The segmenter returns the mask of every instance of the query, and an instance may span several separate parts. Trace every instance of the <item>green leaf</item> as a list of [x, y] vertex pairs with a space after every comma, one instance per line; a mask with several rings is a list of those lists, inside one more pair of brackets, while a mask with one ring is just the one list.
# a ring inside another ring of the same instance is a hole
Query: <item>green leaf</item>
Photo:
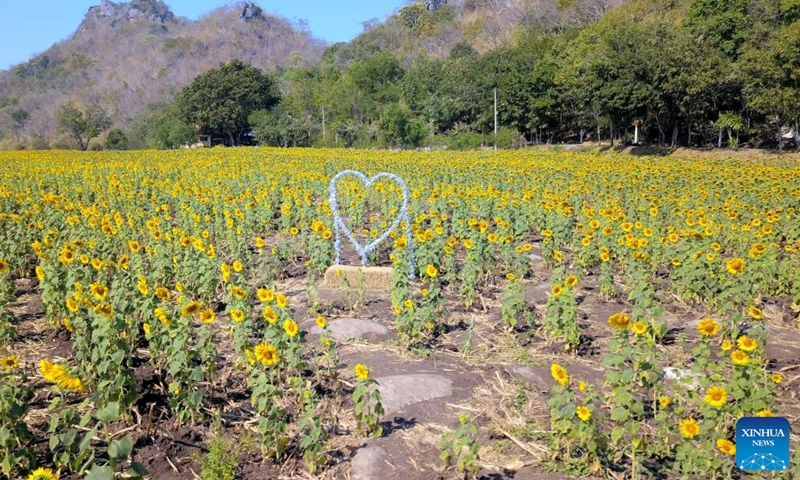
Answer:
[[132, 462], [130, 466], [127, 470], [127, 474], [132, 477], [143, 477], [149, 473], [145, 467], [141, 464], [137, 462]]
[[611, 415], [611, 419], [615, 421], [622, 422], [627, 419], [629, 415], [629, 411], [624, 407], [620, 406], [613, 411]]
[[113, 470], [110, 466], [106, 465], [101, 467], [97, 465], [94, 465], [85, 478], [85, 480], [113, 480], [114, 476]]
[[119, 414], [119, 404], [116, 402], [111, 402], [104, 408], [98, 411], [96, 415], [98, 420], [102, 422], [107, 423], [112, 421], [118, 418]]
[[[128, 458], [131, 454], [133, 450], [133, 443], [130, 437], [126, 436], [119, 440], [111, 443], [108, 450], [110, 456], [119, 460], [123, 460]], [[112, 453], [112, 447], [115, 447], [114, 452], [116, 453]]]

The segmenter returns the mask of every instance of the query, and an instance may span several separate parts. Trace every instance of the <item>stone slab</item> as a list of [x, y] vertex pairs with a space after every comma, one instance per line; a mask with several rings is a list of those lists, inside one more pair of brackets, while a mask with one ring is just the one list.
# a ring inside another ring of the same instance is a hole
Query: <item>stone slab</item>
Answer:
[[387, 466], [385, 462], [387, 454], [383, 448], [374, 446], [359, 449], [351, 462], [350, 478], [353, 480], [378, 480], [382, 479]]
[[401, 411], [405, 407], [415, 404], [439, 398], [452, 396], [453, 390], [453, 381], [444, 376], [432, 374], [407, 374], [376, 378], [381, 396], [382, 403], [387, 414], [393, 414]]
[[549, 281], [527, 287], [525, 294], [525, 300], [536, 305], [542, 305], [546, 304], [551, 294], [552, 285]]
[[[390, 330], [385, 326], [379, 323], [369, 320], [350, 318], [340, 318], [329, 321], [326, 329], [330, 337], [338, 341], [345, 341], [352, 338], [357, 339], [364, 339], [372, 337], [385, 337], [390, 334]], [[310, 330], [311, 334], [318, 335], [322, 333], [322, 329], [315, 325]]]

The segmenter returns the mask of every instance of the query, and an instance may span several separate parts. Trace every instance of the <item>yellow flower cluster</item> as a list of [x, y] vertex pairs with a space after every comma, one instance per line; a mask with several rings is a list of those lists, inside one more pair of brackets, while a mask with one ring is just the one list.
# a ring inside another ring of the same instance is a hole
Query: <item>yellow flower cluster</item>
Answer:
[[61, 365], [53, 363], [45, 359], [40, 362], [40, 371], [43, 377], [46, 381], [57, 385], [62, 389], [73, 392], [78, 393], [84, 392], [86, 389], [80, 377], [70, 375], [65, 367]]

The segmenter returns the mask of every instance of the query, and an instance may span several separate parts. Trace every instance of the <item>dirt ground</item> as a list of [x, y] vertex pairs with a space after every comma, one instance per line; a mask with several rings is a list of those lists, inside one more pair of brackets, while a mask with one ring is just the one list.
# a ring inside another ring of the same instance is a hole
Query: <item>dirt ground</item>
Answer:
[[[599, 386], [603, 379], [602, 358], [611, 335], [607, 316], [630, 307], [622, 295], [607, 302], [599, 298], [592, 274], [581, 283], [578, 293], [580, 323], [585, 340], [577, 355], [565, 355], [563, 345], [547, 341], [536, 327], [510, 333], [500, 319], [500, 285], [484, 288], [476, 308], [466, 309], [457, 296], [450, 291], [444, 330], [423, 356], [398, 346], [389, 292], [367, 292], [361, 304], [353, 306], [341, 290], [319, 290], [319, 299], [329, 313], [329, 323], [363, 320], [372, 330], [361, 337], [340, 342], [340, 370], [351, 372], [356, 362], [368, 364], [379, 383], [404, 385], [403, 380], [434, 382], [421, 397], [403, 397], [409, 392], [399, 392], [383, 419], [384, 435], [379, 439], [357, 436], [348, 385], [339, 385], [327, 408], [339, 421], [327, 450], [328, 462], [321, 473], [309, 474], [296, 455], [280, 465], [262, 457], [257, 447], [245, 448], [239, 460], [238, 479], [280, 479], [419, 480], [464, 478], [459, 474], [444, 470], [439, 455], [441, 433], [458, 425], [459, 414], [472, 416], [479, 432], [482, 480], [558, 480], [572, 477], [548, 471], [550, 451], [541, 436], [549, 431], [549, 413], [546, 403], [554, 383], [548, 366], [554, 362], [562, 364], [576, 377]], [[145, 362], [134, 371], [138, 396], [134, 404], [136, 423], [118, 426], [135, 439], [134, 457], [148, 469], [152, 480], [170, 480], [200, 478], [200, 461], [214, 432], [210, 419], [218, 414], [225, 436], [234, 442], [256, 434], [257, 425], [243, 373], [235, 369], [229, 343], [221, 342], [218, 381], [207, 386], [206, 407], [209, 418], [195, 425], [179, 425], [169, 410], [166, 383], [161, 373]], [[17, 302], [11, 305], [20, 335], [11, 348], [19, 354], [25, 372], [36, 380], [37, 391], [28, 420], [40, 439], [46, 439], [48, 388], [36, 368], [43, 357], [66, 363], [72, 358], [71, 340], [65, 331], [56, 332], [45, 319], [35, 277], [16, 281]], [[787, 303], [776, 298], [764, 308], [770, 338], [766, 350], [775, 368], [787, 378], [780, 387], [779, 409], [796, 431], [800, 431], [800, 333]], [[288, 297], [305, 334], [312, 338], [315, 314], [308, 312], [308, 285], [301, 271], [289, 274], [279, 287]], [[672, 335], [684, 334], [690, 343], [699, 340], [694, 324], [704, 314], [676, 301], [668, 304], [664, 318]], [[537, 264], [535, 277], [527, 281], [527, 299], [538, 318], [542, 315], [549, 289], [550, 271]], [[678, 345], [658, 346], [680, 363]], [[46, 457], [46, 440], [36, 450]]]

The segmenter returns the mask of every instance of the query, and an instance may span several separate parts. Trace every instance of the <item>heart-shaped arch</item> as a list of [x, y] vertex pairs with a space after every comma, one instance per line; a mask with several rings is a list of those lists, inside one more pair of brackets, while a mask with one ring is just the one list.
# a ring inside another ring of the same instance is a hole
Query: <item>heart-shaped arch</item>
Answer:
[[[331, 178], [329, 200], [334, 220], [336, 264], [340, 264], [341, 254], [341, 236], [342, 232], [348, 238], [361, 258], [362, 266], [366, 265], [368, 255], [381, 243], [404, 221], [406, 225], [405, 231], [409, 252], [409, 277], [414, 279], [415, 273], [414, 256], [412, 246], [412, 241], [410, 219], [408, 208], [409, 204], [409, 190], [405, 181], [393, 173], [381, 172], [370, 178], [360, 171], [347, 170], [339, 173]], [[361, 245], [344, 222], [338, 208], [338, 194], [337, 181], [348, 176], [358, 177], [364, 184], [366, 188], [370, 188], [374, 182], [383, 178], [393, 181], [401, 187], [403, 195], [403, 201], [401, 207], [389, 228], [375, 240], [366, 246]]]

